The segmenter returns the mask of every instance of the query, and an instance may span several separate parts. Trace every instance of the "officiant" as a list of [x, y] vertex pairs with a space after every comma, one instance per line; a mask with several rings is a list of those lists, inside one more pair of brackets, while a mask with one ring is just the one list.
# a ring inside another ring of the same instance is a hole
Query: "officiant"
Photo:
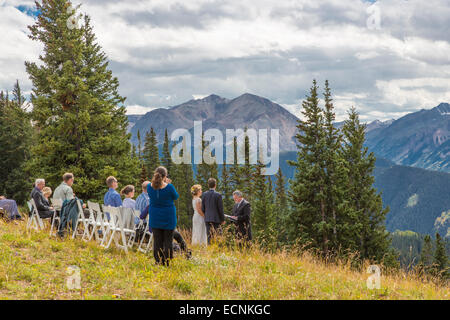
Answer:
[[250, 220], [251, 212], [251, 206], [249, 202], [243, 198], [242, 191], [237, 190], [233, 192], [233, 197], [235, 204], [233, 208], [231, 219], [236, 225], [236, 238], [241, 241], [248, 242], [252, 240], [251, 223], [251, 218]]

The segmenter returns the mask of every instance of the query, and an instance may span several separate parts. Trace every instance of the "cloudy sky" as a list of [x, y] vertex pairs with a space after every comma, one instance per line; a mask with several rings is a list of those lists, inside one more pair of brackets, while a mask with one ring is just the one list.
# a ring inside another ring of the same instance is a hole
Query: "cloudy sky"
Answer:
[[[333, 91], [338, 119], [342, 119], [350, 106], [355, 105], [365, 120], [398, 118], [407, 113], [424, 108], [431, 108], [442, 102], [450, 102], [450, 0], [379, 0], [375, 2], [358, 0], [155, 0], [73, 0], [74, 4], [82, 4], [80, 12], [90, 14], [99, 43], [110, 58], [110, 67], [120, 81], [120, 91], [127, 99], [128, 114], [143, 113], [157, 107], [167, 107], [214, 93], [227, 98], [233, 98], [247, 92], [265, 97], [282, 105], [299, 116], [299, 105], [315, 77], [321, 86], [325, 79], [329, 80]], [[29, 39], [27, 25], [33, 24], [33, 1], [0, 0], [0, 90], [10, 89], [17, 78], [25, 91], [30, 93], [31, 85], [24, 68], [24, 60], [37, 61], [42, 47]]]

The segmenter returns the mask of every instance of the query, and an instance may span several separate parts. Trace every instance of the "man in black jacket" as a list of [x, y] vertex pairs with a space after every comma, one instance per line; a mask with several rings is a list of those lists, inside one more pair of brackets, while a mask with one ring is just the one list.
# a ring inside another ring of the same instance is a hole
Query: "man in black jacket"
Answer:
[[236, 225], [236, 238], [239, 240], [248, 241], [252, 240], [251, 223], [250, 219], [251, 211], [251, 207], [250, 203], [243, 198], [243, 193], [237, 190], [233, 192], [233, 198], [235, 202], [233, 209], [233, 214], [232, 218]]
[[215, 191], [216, 187], [216, 181], [213, 177], [208, 180], [208, 186], [210, 190], [202, 194], [202, 210], [205, 214], [205, 220], [208, 243], [209, 245], [212, 237], [213, 238], [215, 234], [221, 234], [221, 225], [225, 223], [224, 218], [223, 204], [222, 195]]
[[54, 208], [50, 206], [47, 199], [43, 196], [42, 190], [45, 186], [45, 180], [43, 179], [38, 179], [35, 181], [35, 185], [31, 193], [31, 197], [34, 201], [36, 205], [36, 208], [38, 211], [40, 218], [44, 219], [53, 217], [54, 212]]

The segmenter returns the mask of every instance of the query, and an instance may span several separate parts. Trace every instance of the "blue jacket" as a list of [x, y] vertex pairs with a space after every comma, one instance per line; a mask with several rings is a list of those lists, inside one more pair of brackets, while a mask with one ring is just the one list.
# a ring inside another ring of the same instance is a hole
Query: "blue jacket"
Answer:
[[175, 188], [172, 184], [168, 184], [165, 188], [156, 190], [152, 188], [151, 184], [148, 184], [147, 191], [150, 199], [149, 214], [149, 227], [155, 229], [175, 230], [177, 224], [176, 209], [174, 202], [179, 196]]

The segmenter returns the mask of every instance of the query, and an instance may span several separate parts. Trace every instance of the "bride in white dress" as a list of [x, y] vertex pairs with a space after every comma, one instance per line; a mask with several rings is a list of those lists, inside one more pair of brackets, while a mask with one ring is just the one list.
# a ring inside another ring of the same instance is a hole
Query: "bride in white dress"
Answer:
[[192, 204], [194, 209], [193, 221], [192, 234], [192, 245], [207, 245], [207, 238], [206, 227], [204, 219], [204, 214], [202, 211], [202, 201], [200, 197], [202, 194], [202, 190], [200, 185], [195, 185], [191, 188], [191, 192], [193, 196]]

